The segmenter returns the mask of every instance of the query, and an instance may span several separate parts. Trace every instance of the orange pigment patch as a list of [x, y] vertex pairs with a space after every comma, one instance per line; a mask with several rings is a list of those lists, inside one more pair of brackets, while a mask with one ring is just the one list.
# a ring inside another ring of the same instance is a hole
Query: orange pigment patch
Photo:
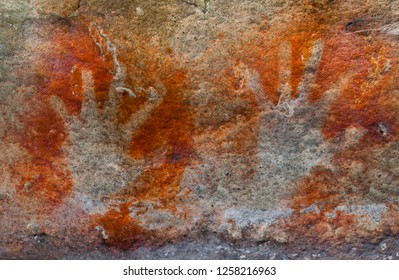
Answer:
[[62, 156], [61, 147], [65, 139], [65, 133], [64, 135], [65, 128], [61, 118], [57, 114], [47, 102], [42, 107], [38, 108], [27, 115], [21, 117], [20, 119], [25, 128], [23, 135], [20, 135], [20, 145], [25, 148], [36, 162], [44, 162]]
[[154, 168], [144, 171], [142, 175], [132, 184], [134, 187], [134, 199], [138, 201], [156, 201], [160, 203], [162, 208], [170, 210], [172, 212], [176, 212], [176, 207], [175, 203], [177, 203], [176, 198], [180, 190], [180, 185], [184, 169], [185, 168], [177, 164], [164, 164], [158, 168]]
[[18, 186], [17, 187], [18, 195], [16, 199], [22, 199], [23, 203], [29, 206], [29, 211], [33, 213], [37, 211], [44, 213], [50, 212], [69, 195], [72, 187], [72, 181], [70, 178], [70, 173], [66, 170], [65, 166], [57, 165], [54, 161], [51, 165], [44, 163], [40, 163], [28, 161], [15, 165], [14, 168], [15, 175], [21, 178]]
[[[55, 205], [60, 203], [70, 192], [72, 185], [70, 174], [63, 162], [63, 157], [62, 146], [65, 140], [64, 127], [63, 121], [51, 108], [49, 104], [40, 107], [36, 105], [40, 102], [36, 102], [35, 109], [31, 113], [20, 118], [21, 122], [25, 125], [23, 133], [17, 133], [17, 138], [22, 147], [29, 153], [30, 158], [25, 159], [21, 162], [16, 163], [13, 167], [15, 177], [20, 178], [20, 182], [18, 186], [18, 194], [22, 200], [28, 204], [31, 211], [38, 211], [43, 212], [50, 211]], [[30, 204], [29, 205], [29, 201], [34, 201]]]
[[[114, 199], [126, 200], [130, 201], [119, 206], [119, 210], [109, 210], [106, 214], [101, 216], [97, 215], [93, 217], [94, 225], [100, 224], [104, 229], [108, 237], [104, 240], [108, 245], [116, 247], [124, 250], [137, 248], [144, 245], [149, 245], [160, 244], [177, 236], [169, 236], [167, 228], [161, 232], [147, 229], [137, 221], [131, 217], [129, 208], [134, 204], [137, 205], [141, 202], [145, 203], [151, 201], [156, 202], [157, 210], [166, 210], [176, 215], [176, 219], [186, 219], [189, 213], [177, 214], [177, 207], [181, 202], [176, 198], [180, 190], [181, 179], [184, 171], [184, 166], [177, 164], [164, 164], [160, 167], [146, 170], [130, 187], [113, 196]], [[136, 215], [145, 214], [137, 211]]]
[[321, 210], [329, 212], [333, 211], [335, 207], [339, 205], [341, 201], [340, 193], [340, 189], [339, 183], [337, 179], [337, 175], [327, 169], [321, 167], [319, 168], [315, 168], [311, 171], [310, 175], [301, 182], [299, 184], [298, 190], [293, 199], [292, 207], [297, 214], [303, 209], [309, 207], [314, 204]]
[[194, 150], [191, 135], [193, 130], [192, 115], [188, 106], [190, 104], [185, 104], [181, 93], [185, 78], [184, 72], [180, 71], [173, 75], [167, 76], [161, 80], [166, 89], [166, 94], [165, 99], [162, 104], [158, 107], [152, 116], [144, 126], [134, 133], [133, 140], [131, 146], [131, 153], [133, 157], [138, 158], [147, 157], [161, 148], [166, 151], [169, 162], [180, 162], [189, 163]]
[[130, 216], [129, 205], [124, 204], [119, 207], [119, 210], [111, 210], [103, 216], [99, 217], [97, 221], [103, 228], [106, 235], [105, 242], [107, 245], [119, 248], [123, 250], [132, 249], [137, 248], [141, 246], [146, 245], [151, 238], [151, 232], [144, 229], [132, 220]]
[[[198, 106], [197, 119], [199, 122], [197, 128], [196, 133], [211, 133], [212, 137], [212, 146], [208, 148], [220, 154], [227, 153], [239, 156], [246, 154], [256, 153], [259, 126], [257, 121], [257, 117], [260, 112], [256, 96], [249, 87], [246, 72], [247, 65], [241, 63], [239, 58], [232, 61], [228, 61], [222, 68], [216, 63], [211, 62], [203, 57], [199, 59], [199, 64], [213, 65], [209, 68], [196, 72], [192, 74], [199, 83], [206, 79], [213, 91], [208, 93], [210, 97], [205, 107]], [[205, 56], [214, 58], [219, 55], [213, 52], [220, 48], [226, 48], [222, 44], [217, 47], [208, 49]], [[199, 84], [194, 84], [193, 87], [199, 87]], [[258, 160], [254, 158], [254, 163]], [[228, 119], [225, 115], [229, 115]]]
[[79, 103], [80, 105], [82, 101], [83, 90], [82, 71], [82, 69], [78, 67], [74, 67], [72, 70], [71, 77], [71, 84], [72, 96], [74, 96]]
[[[356, 226], [357, 220], [356, 215], [345, 213], [336, 209], [337, 206], [345, 204], [345, 195], [350, 195], [350, 192], [340, 183], [339, 179], [342, 174], [337, 174], [326, 168], [322, 167], [316, 167], [311, 171], [310, 175], [299, 182], [297, 190], [290, 203], [290, 207], [294, 210], [294, 216], [281, 225], [288, 231], [293, 233], [293, 239], [309, 238], [309, 240], [322, 241], [329, 239], [339, 239], [345, 237], [345, 232]], [[311, 206], [316, 206], [318, 210], [309, 212], [303, 210]]]
[[315, 86], [310, 96], [310, 101], [315, 101], [321, 98], [325, 92], [333, 87], [343, 75], [348, 74], [354, 71], [364, 72], [369, 66], [367, 54], [368, 53], [365, 38], [356, 35], [351, 33], [346, 33], [341, 31], [332, 38], [328, 38], [329, 34], [323, 38], [323, 51], [314, 82]]
[[[368, 132], [364, 138], [359, 141], [363, 147], [377, 144], [381, 144], [389, 142], [397, 138], [397, 130], [398, 118], [396, 112], [398, 108], [397, 101], [398, 96], [391, 94], [399, 89], [399, 84], [394, 77], [397, 73], [396, 65], [398, 65], [396, 59], [386, 56], [383, 50], [381, 53], [381, 46], [377, 45], [375, 49], [371, 49], [363, 58], [364, 66], [358, 69], [357, 74], [353, 77], [351, 81], [331, 106], [323, 130], [324, 136], [329, 139], [342, 135], [348, 127], [364, 127]], [[391, 73], [385, 74], [388, 63], [394, 68]]]
[[[272, 27], [268, 30], [264, 32], [263, 30], [256, 31], [250, 39], [241, 44], [237, 50], [232, 51], [232, 56], [248, 65], [251, 69], [255, 69], [258, 72], [262, 88], [268, 100], [277, 105], [280, 95], [279, 90], [281, 78], [278, 70], [290, 70], [291, 74], [289, 84], [292, 90], [292, 99], [298, 98], [298, 87], [302, 80], [306, 63], [310, 56], [312, 47], [315, 41], [321, 38], [321, 34], [325, 31], [326, 26], [320, 18], [320, 14], [305, 14], [299, 13], [299, 15], [293, 18], [289, 23], [285, 24], [283, 29], [280, 28], [276, 29]], [[280, 62], [281, 56], [281, 52], [286, 45], [290, 46], [291, 51], [290, 56], [290, 69], [280, 69], [282, 66]]]

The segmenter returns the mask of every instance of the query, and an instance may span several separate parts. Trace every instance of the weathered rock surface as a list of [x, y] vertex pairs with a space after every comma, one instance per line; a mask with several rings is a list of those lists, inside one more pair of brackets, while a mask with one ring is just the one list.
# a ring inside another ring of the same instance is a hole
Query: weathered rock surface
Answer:
[[305, 0], [301, 1], [173, 0], [98, 1], [0, 0], [0, 258], [332, 258], [399, 258], [397, 248], [399, 228], [399, 1], [379, 0], [375, 1]]

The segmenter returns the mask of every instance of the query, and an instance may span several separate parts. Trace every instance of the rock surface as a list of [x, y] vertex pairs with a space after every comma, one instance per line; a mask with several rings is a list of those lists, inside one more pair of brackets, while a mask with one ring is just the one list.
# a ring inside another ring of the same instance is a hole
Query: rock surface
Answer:
[[111, 258], [157, 259], [176, 258], [190, 259], [223, 258], [312, 259], [329, 258], [398, 259], [399, 207], [399, 1], [278, 0], [164, 0], [103, 0], [49, 1], [0, 0], [0, 258], [66, 258], [70, 259]]

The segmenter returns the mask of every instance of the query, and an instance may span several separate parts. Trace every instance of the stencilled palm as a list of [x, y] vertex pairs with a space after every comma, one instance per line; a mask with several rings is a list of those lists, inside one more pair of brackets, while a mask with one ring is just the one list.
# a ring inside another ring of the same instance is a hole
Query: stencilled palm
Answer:
[[259, 162], [256, 181], [258, 183], [252, 196], [254, 206], [260, 209], [270, 209], [275, 207], [294, 190], [294, 181], [307, 175], [312, 168], [318, 165], [328, 165], [333, 148], [324, 141], [321, 133], [321, 129], [327, 111], [326, 107], [337, 94], [342, 86], [342, 79], [324, 95], [326, 97], [310, 105], [308, 98], [314, 78], [322, 53], [322, 45], [320, 41], [315, 41], [312, 47], [310, 56], [305, 65], [302, 80], [297, 89], [298, 97], [293, 99], [293, 90], [289, 84], [291, 73], [290, 60], [291, 50], [289, 45], [282, 47], [280, 55], [279, 86], [278, 90], [280, 97], [277, 105], [272, 104], [266, 97], [259, 84], [259, 74], [252, 70], [241, 71], [245, 76], [245, 86], [253, 91], [261, 109], [260, 119], [258, 152]]
[[[115, 46], [111, 44], [105, 35], [96, 28], [97, 36], [93, 35], [93, 39], [103, 52], [107, 51], [112, 52], [114, 60], [114, 78], [111, 85], [108, 99], [103, 110], [99, 110], [96, 102], [92, 72], [86, 69], [82, 69], [82, 85], [83, 97], [80, 115], [76, 116], [69, 115], [61, 100], [53, 97], [52, 104], [64, 120], [68, 133], [69, 143], [65, 147], [69, 165], [73, 179], [73, 190], [76, 199], [81, 202], [84, 210], [91, 214], [98, 213], [104, 213], [107, 209], [104, 202], [109, 196], [122, 189], [140, 175], [144, 167], [144, 162], [133, 159], [127, 152], [133, 133], [144, 124], [154, 110], [162, 102], [162, 96], [158, 94], [154, 88], [150, 87], [145, 91], [148, 98], [141, 110], [133, 114], [125, 124], [118, 123], [118, 115], [122, 94], [127, 93], [135, 98], [134, 93], [123, 85], [124, 71], [117, 59]], [[99, 37], [102, 41], [95, 39]]]

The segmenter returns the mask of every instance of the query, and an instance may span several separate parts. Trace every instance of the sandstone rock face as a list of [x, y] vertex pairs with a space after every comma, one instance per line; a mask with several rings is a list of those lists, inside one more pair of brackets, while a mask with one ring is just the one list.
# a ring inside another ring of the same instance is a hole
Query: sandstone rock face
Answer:
[[140, 0], [0, 1], [0, 258], [241, 258], [244, 253], [246, 258], [398, 258], [399, 208], [399, 2], [384, 0], [371, 1], [310, 0], [296, 1], [258, 0], [254, 1], [224, 0]]

